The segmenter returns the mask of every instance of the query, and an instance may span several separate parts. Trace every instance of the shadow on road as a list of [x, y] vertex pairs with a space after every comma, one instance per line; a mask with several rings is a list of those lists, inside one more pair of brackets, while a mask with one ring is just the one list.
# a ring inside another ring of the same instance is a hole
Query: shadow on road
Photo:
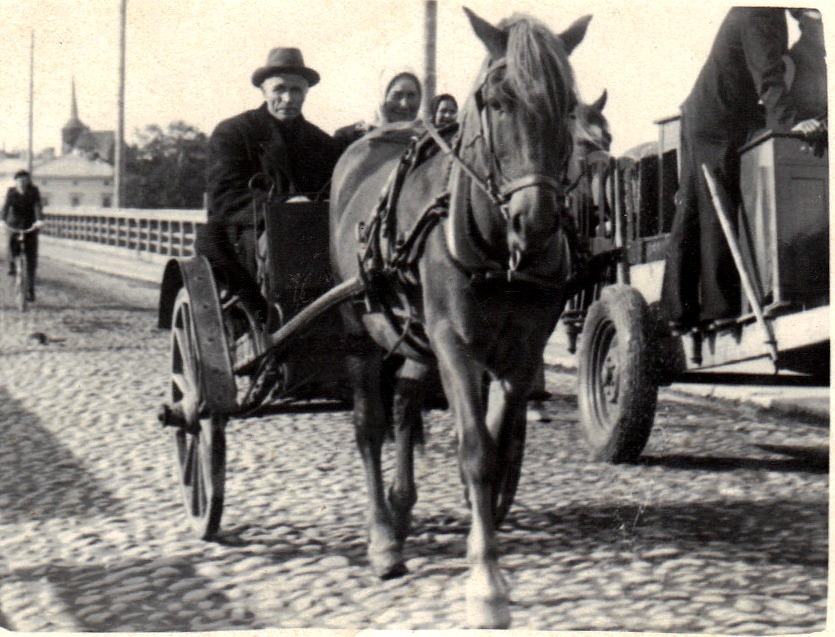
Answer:
[[79, 460], [48, 431], [43, 427], [39, 418], [24, 409], [20, 402], [12, 398], [4, 388], [0, 385], [0, 419], [3, 429], [3, 440], [0, 446], [0, 503], [0, 518], [8, 523], [14, 523], [71, 516], [85, 518], [101, 513], [115, 514], [123, 511], [122, 503], [97, 483], [97, 479], [85, 469]]
[[662, 457], [644, 456], [640, 458], [639, 463], [651, 467], [659, 467], [678, 470], [700, 470], [713, 472], [745, 470], [750, 471], [768, 471], [794, 473], [827, 474], [829, 469], [828, 449], [824, 447], [782, 447], [767, 445], [755, 445], [765, 450], [794, 456], [790, 458], [753, 458], [682, 455], [666, 455]]
[[[660, 547], [675, 547], [682, 557], [698, 557], [701, 552], [708, 550], [720, 561], [798, 565], [825, 569], [827, 565], [828, 512], [826, 503], [799, 502], [795, 500], [772, 500], [761, 502], [745, 502], [717, 500], [697, 503], [676, 503], [642, 506], [634, 504], [614, 505], [559, 506], [525, 509], [523, 504], [512, 510], [500, 530], [502, 552], [540, 557], [552, 553], [573, 553], [579, 557], [601, 551], [621, 552], [624, 556], [611, 558], [616, 562], [635, 559], [635, 553], [647, 552]], [[440, 565], [444, 559], [462, 558], [466, 549], [466, 537], [469, 531], [469, 517], [463, 514], [456, 519], [433, 517], [415, 520], [414, 530], [406, 545], [408, 554], [426, 557]], [[659, 557], [650, 561], [664, 562], [670, 557]]]
[[233, 605], [223, 591], [212, 591], [212, 580], [197, 575], [193, 563], [186, 557], [153, 561], [112, 562], [106, 567], [52, 563], [47, 568], [17, 569], [8, 575], [9, 580], [42, 588], [44, 584], [48, 585], [50, 592], [63, 606], [63, 611], [73, 617], [79, 630], [84, 632], [137, 631], [186, 631], [199, 629], [199, 621], [208, 614], [215, 616], [219, 613], [226, 615], [231, 626], [242, 628], [254, 625], [257, 618], [247, 611], [233, 618], [229, 614]]
[[506, 551], [537, 555], [553, 551], [591, 552], [603, 549], [621, 550], [630, 554], [636, 551], [649, 551], [660, 546], [675, 547], [684, 556], [697, 556], [704, 550], [724, 554], [725, 561], [795, 565], [823, 568], [827, 566], [828, 511], [826, 502], [803, 502], [795, 500], [739, 501], [730, 498], [726, 500], [648, 505], [625, 504], [620, 506], [568, 506], [512, 511], [502, 528], [508, 531], [527, 531], [533, 536], [529, 542], [517, 537], [503, 542]]

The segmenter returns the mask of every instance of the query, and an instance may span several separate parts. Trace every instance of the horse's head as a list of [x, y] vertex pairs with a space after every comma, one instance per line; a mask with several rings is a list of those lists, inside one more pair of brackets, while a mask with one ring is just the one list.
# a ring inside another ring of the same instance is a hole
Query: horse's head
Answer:
[[488, 57], [478, 81], [473, 98], [469, 100], [462, 117], [462, 154], [485, 178], [473, 190], [474, 203], [477, 198], [501, 208], [504, 219], [510, 268], [517, 269], [547, 250], [559, 227], [566, 177], [573, 146], [572, 115], [577, 104], [573, 74], [567, 55], [583, 40], [591, 16], [582, 17], [561, 35], [554, 34], [542, 23], [530, 17], [513, 16], [494, 27], [465, 8], [475, 33], [488, 50]]
[[605, 89], [601, 96], [592, 104], [578, 103], [575, 109], [573, 122], [574, 156], [582, 159], [590, 153], [596, 151], [609, 151], [612, 139], [608, 121], [602, 113], [607, 100], [607, 93]]

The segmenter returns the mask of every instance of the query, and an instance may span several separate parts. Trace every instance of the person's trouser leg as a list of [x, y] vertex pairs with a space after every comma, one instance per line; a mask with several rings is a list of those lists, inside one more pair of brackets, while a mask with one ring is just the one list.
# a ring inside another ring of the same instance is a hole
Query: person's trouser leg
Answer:
[[38, 246], [39, 242], [37, 229], [25, 235], [24, 242], [24, 250], [26, 254], [27, 260], [28, 288], [27, 292], [30, 297], [34, 297], [35, 283], [35, 279], [37, 270], [38, 252]]
[[[701, 298], [700, 321], [706, 322], [739, 316], [741, 309], [740, 280], [735, 263], [706, 182], [702, 178], [699, 191], [700, 224], [701, 228], [700, 243], [700, 259]], [[703, 162], [708, 164], [727, 195], [728, 208], [725, 212], [735, 232], [738, 226], [738, 208], [740, 199], [739, 180], [739, 162], [735, 143], [729, 142], [721, 146], [711, 143], [705, 143]]]
[[686, 120], [682, 118], [680, 186], [676, 198], [676, 211], [668, 241], [666, 259], [662, 285], [661, 305], [667, 320], [685, 326], [695, 325], [698, 319], [699, 303], [698, 291], [699, 275], [699, 238], [700, 226], [698, 190], [699, 167], [697, 158], [694, 154]]
[[12, 277], [15, 273], [15, 267], [14, 258], [17, 253], [17, 244], [14, 233], [10, 231], [7, 231], [7, 248], [8, 270], [8, 275]]
[[268, 306], [260, 291], [257, 283], [242, 252], [246, 252], [240, 247], [242, 236], [240, 228], [234, 227], [228, 228], [220, 222], [210, 220], [197, 234], [195, 245], [197, 253], [207, 258], [217, 278], [228, 286], [230, 292], [238, 295], [243, 305], [262, 323], [266, 323]]

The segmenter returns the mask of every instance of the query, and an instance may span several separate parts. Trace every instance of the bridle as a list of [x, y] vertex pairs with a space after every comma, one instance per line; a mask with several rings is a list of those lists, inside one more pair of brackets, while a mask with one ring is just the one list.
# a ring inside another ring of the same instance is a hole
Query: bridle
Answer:
[[559, 171], [563, 178], [559, 179], [543, 173], [532, 173], [509, 181], [501, 179], [502, 171], [495, 149], [491, 132], [490, 111], [484, 100], [483, 91], [491, 75], [507, 66], [505, 57], [489, 64], [474, 94], [477, 109], [479, 113], [480, 132], [478, 136], [486, 141], [490, 168], [486, 176], [480, 174], [462, 158], [459, 152], [461, 140], [461, 130], [454, 141], [455, 148], [451, 147], [431, 124], [427, 124], [428, 133], [438, 145], [444, 154], [450, 157], [486, 195], [493, 204], [501, 210], [505, 220], [509, 221], [510, 214], [508, 204], [513, 194], [527, 188], [536, 187], [545, 187], [555, 192], [558, 201], [562, 201], [566, 195], [565, 173], [573, 142], [570, 132], [565, 131], [565, 141], [568, 149]]

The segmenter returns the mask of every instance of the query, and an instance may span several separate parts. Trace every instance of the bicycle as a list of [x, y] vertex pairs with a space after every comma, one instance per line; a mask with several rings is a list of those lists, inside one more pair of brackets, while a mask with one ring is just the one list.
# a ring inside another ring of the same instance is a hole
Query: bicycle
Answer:
[[30, 300], [29, 295], [30, 287], [34, 282], [29, 281], [28, 259], [25, 248], [25, 236], [41, 227], [41, 222], [36, 222], [27, 229], [16, 228], [12, 226], [7, 226], [12, 235], [9, 258], [14, 270], [13, 290], [17, 308], [24, 313]]

